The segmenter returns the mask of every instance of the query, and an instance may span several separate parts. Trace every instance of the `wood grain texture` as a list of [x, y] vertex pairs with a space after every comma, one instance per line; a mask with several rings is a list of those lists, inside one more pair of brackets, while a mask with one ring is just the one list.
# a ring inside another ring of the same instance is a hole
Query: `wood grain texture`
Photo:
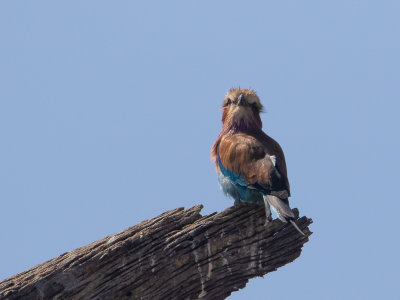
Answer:
[[[313, 220], [303, 217], [295, 221], [307, 236], [302, 236], [291, 226], [275, 220], [264, 226], [265, 212], [263, 206], [245, 205], [232, 206], [220, 213], [216, 213], [206, 216], [199, 214], [203, 206], [199, 205], [189, 209], [179, 208], [164, 213], [156, 218], [144, 221], [119, 233], [108, 236], [100, 240], [62, 255], [0, 282], [0, 299], [152, 299], [225, 299], [234, 291], [244, 287], [249, 279], [269, 273], [297, 258], [311, 233], [308, 228]], [[295, 208], [294, 212], [298, 217], [298, 212]]]

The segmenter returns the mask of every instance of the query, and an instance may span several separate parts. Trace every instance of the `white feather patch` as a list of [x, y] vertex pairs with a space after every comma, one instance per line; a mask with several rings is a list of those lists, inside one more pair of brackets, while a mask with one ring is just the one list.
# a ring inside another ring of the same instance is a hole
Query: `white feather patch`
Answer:
[[276, 156], [275, 155], [271, 155], [270, 158], [275, 168], [276, 164]]

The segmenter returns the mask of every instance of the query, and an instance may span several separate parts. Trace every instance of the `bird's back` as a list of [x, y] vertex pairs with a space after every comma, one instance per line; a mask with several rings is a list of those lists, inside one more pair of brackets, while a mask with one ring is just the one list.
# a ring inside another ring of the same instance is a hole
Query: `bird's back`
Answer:
[[221, 166], [228, 171], [241, 176], [250, 189], [257, 189], [265, 193], [273, 192], [274, 193], [284, 193], [280, 196], [287, 198], [290, 194], [285, 160], [283, 152], [278, 143], [273, 139], [260, 130], [256, 131], [239, 132], [222, 136], [216, 147]]

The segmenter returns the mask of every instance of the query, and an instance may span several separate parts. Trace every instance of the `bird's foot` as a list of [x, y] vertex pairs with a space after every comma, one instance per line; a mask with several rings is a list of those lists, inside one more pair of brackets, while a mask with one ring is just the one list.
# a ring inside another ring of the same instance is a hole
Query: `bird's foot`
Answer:
[[270, 215], [268, 217], [267, 215], [264, 225], [266, 228], [268, 225], [272, 220], [272, 216]]

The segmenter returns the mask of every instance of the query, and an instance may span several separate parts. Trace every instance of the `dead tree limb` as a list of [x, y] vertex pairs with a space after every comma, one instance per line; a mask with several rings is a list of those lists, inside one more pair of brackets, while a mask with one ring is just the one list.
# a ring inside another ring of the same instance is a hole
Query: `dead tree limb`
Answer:
[[303, 244], [307, 242], [310, 233], [307, 226], [313, 222], [304, 216], [295, 222], [307, 234], [303, 237], [291, 226], [275, 220], [264, 226], [265, 214], [263, 207], [247, 205], [233, 206], [220, 213], [216, 213], [206, 216], [199, 215], [203, 206], [199, 205], [186, 210], [180, 208], [166, 212], [151, 220], [146, 220], [128, 229], [62, 255], [0, 282], [0, 299], [172, 299], [225, 299], [234, 291], [244, 287], [250, 278], [264, 275], [294, 260], [300, 255]]

